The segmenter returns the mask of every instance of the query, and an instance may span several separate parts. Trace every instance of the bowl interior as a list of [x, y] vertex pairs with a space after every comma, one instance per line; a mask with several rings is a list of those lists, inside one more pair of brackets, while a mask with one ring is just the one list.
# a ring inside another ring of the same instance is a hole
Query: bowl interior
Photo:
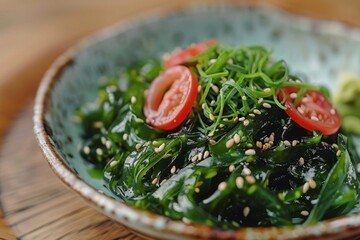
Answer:
[[45, 117], [56, 151], [70, 168], [82, 179], [91, 186], [109, 196], [117, 198], [107, 187], [99, 172], [83, 159], [79, 153], [82, 129], [74, 120], [74, 112], [86, 102], [93, 101], [96, 97], [98, 87], [102, 77], [115, 75], [120, 69], [144, 58], [160, 58], [164, 53], [172, 50], [176, 47], [183, 47], [195, 42], [207, 39], [214, 38], [223, 44], [234, 46], [245, 45], [263, 45], [273, 49], [275, 59], [285, 59], [293, 73], [299, 74], [309, 81], [327, 86], [333, 92], [336, 88], [336, 82], [341, 72], [348, 72], [360, 75], [360, 34], [353, 29], [334, 23], [325, 23], [291, 15], [271, 9], [246, 7], [215, 6], [189, 9], [160, 17], [155, 17], [137, 23], [116, 27], [106, 30], [87, 41], [80, 47], [72, 60], [62, 71], [54, 83]]

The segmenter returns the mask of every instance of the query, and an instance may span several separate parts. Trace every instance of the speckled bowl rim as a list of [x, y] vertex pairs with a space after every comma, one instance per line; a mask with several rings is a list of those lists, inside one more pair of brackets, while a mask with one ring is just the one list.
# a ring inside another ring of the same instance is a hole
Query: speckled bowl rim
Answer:
[[[80, 49], [90, 46], [100, 41], [113, 37], [141, 24], [141, 20], [150, 21], [169, 16], [169, 12], [186, 11], [187, 6], [174, 9], [165, 8], [136, 17], [125, 22], [124, 21], [99, 31], [87, 37], [58, 57], [45, 74], [39, 86], [35, 100], [33, 121], [35, 134], [43, 154], [51, 168], [64, 184], [82, 197], [87, 203], [112, 219], [132, 230], [150, 237], [159, 237], [163, 239], [180, 239], [184, 238], [189, 239], [260, 239], [291, 239], [295, 238], [308, 239], [318, 237], [325, 239], [360, 235], [360, 214], [339, 217], [324, 221], [308, 226], [243, 228], [236, 230], [223, 231], [202, 225], [192, 224], [186, 224], [181, 221], [173, 220], [164, 216], [134, 208], [103, 194], [83, 181], [72, 169], [68, 167], [57, 153], [50, 137], [46, 130], [46, 122], [45, 117], [54, 85], [58, 78]], [[334, 35], [346, 35], [347, 38], [360, 40], [360, 29], [339, 22], [316, 19], [297, 15], [284, 10], [274, 9], [268, 6], [240, 5], [235, 6], [238, 7], [268, 9], [284, 18], [301, 24], [306, 28], [311, 28], [311, 24], [315, 24], [319, 32]]]

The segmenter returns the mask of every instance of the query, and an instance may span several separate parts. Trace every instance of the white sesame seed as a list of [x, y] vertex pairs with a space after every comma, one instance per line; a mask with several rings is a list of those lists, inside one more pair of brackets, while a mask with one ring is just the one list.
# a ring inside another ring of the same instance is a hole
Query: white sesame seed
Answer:
[[106, 138], [105, 137], [101, 137], [101, 142], [104, 146], [106, 143]]
[[118, 163], [118, 161], [113, 161], [110, 163], [110, 167], [115, 167]]
[[297, 98], [297, 93], [293, 92], [295, 93], [291, 93], [290, 96], [290, 98], [295, 99]]
[[242, 122], [243, 121], [245, 120], [245, 117], [240, 117], [242, 118], [237, 119]]
[[165, 143], [163, 143], [158, 147], [153, 150], [157, 153], [161, 152], [165, 147]]
[[261, 149], [263, 147], [263, 143], [259, 141], [257, 141], [256, 144], [257, 147]]
[[241, 97], [242, 99], [242, 100], [246, 101], [247, 99], [247, 97], [245, 95]]
[[303, 157], [300, 157], [299, 160], [299, 165], [302, 166], [304, 165], [305, 161]]
[[297, 140], [293, 140], [292, 142], [292, 146], [294, 147], [300, 142]]
[[96, 154], [99, 155], [99, 156], [103, 154], [103, 153], [102, 149], [98, 148], [96, 150]]
[[255, 117], [255, 114], [251, 113], [248, 115], [253, 118]]
[[236, 178], [235, 182], [238, 189], [244, 188], [243, 187], [244, 183], [244, 179], [240, 176]]
[[360, 173], [360, 163], [358, 163], [356, 167], [357, 172]]
[[221, 182], [218, 186], [218, 190], [221, 191], [225, 190], [227, 185], [226, 182]]
[[219, 89], [218, 86], [212, 84], [211, 86], [212, 90], [216, 93], [219, 93]]
[[228, 149], [232, 147], [234, 144], [234, 139], [233, 138], [229, 139], [226, 143], [226, 148], [228, 148]]
[[84, 146], [83, 148], [83, 152], [86, 154], [89, 154], [91, 150], [88, 146]]
[[235, 169], [235, 167], [232, 163], [229, 167], [229, 172], [233, 172]]
[[298, 107], [297, 106], [297, 110], [300, 114], [304, 114], [305, 113], [303, 109], [304, 108]]
[[258, 104], [261, 104], [263, 102], [263, 98], [259, 98], [258, 100]]
[[310, 119], [314, 121], [319, 121], [319, 118], [315, 116], [311, 116], [311, 118]]
[[246, 181], [250, 184], [254, 184], [256, 181], [255, 177], [250, 175], [249, 175], [245, 177]]
[[309, 212], [305, 210], [301, 211], [300, 214], [304, 216], [308, 216], [309, 214]]
[[269, 138], [269, 142], [274, 142], [274, 137], [275, 133], [274, 132], [272, 133], [271, 134]]
[[202, 109], [205, 109], [206, 105], [206, 103], [203, 103], [202, 105]]
[[271, 105], [270, 104], [265, 102], [265, 103], [262, 104], [263, 107], [266, 108], [270, 109], [271, 107]]
[[216, 141], [212, 139], [211, 140], [210, 138], [209, 143], [212, 145], [216, 144]]
[[254, 111], [254, 114], [261, 115], [261, 111], [257, 109], [254, 109], [253, 113]]
[[334, 143], [333, 145], [332, 143], [332, 147], [336, 149], [338, 149], [338, 145]]
[[238, 116], [237, 118], [236, 116], [233, 120], [234, 123], [237, 123], [239, 120]]
[[309, 189], [309, 184], [307, 181], [303, 186], [303, 193], [305, 194]]
[[311, 179], [307, 182], [309, 182], [309, 187], [313, 189], [315, 189], [317, 185], [315, 181], [312, 179]]
[[239, 134], [236, 133], [233, 137], [235, 144], [241, 143], [240, 142], [241, 140]]
[[167, 180], [168, 179], [163, 179], [160, 184], [161, 185], [163, 185]]
[[268, 143], [270, 140], [270, 138], [269, 137], [265, 137], [264, 142], [264, 143]]
[[112, 147], [112, 142], [109, 140], [107, 140], [105, 144], [106, 148], [109, 149]]
[[298, 79], [294, 81], [297, 83], [300, 84], [302, 83], [302, 81]]
[[251, 156], [249, 155], [255, 155], [256, 153], [257, 152], [253, 149], [248, 149], [245, 151], [245, 155]]
[[136, 103], [136, 99], [137, 100], [135, 96], [132, 96], [131, 98], [131, 102], [132, 104]]
[[198, 155], [198, 158], [199, 162], [201, 159], [202, 161], [203, 155], [200, 151], [200, 153], [198, 153], [197, 157]]
[[202, 86], [200, 84], [197, 89], [198, 92], [201, 92], [202, 88]]
[[182, 221], [186, 224], [191, 224], [191, 222], [188, 218], [184, 217], [183, 216]]
[[250, 208], [249, 207], [245, 207], [243, 210], [243, 214], [245, 218], [246, 217], [248, 216], [250, 212]]
[[194, 191], [197, 193], [201, 192], [200, 191], [200, 188], [196, 187]]
[[125, 133], [123, 135], [123, 139], [125, 142], [128, 138], [128, 135], [129, 134]]
[[211, 121], [215, 121], [213, 120], [215, 119], [213, 114], [210, 114], [209, 117]]
[[285, 140], [284, 143], [284, 145], [288, 147], [292, 145], [291, 144], [288, 140]]
[[139, 143], [135, 145], [136, 150], [140, 150], [138, 149], [142, 148], [143, 144]]
[[215, 63], [216, 63], [217, 59], [210, 59], [208, 62], [209, 65], [211, 65]]
[[158, 178], [154, 178], [152, 181], [152, 184], [155, 185], [158, 183]]
[[340, 157], [339, 156], [341, 155], [341, 151], [339, 149], [336, 153], [336, 156]]
[[171, 171], [170, 169], [171, 174], [174, 174], [176, 171], [176, 166], [172, 166]]
[[198, 160], [198, 156], [196, 155], [194, 155], [191, 160], [192, 162], [196, 162]]
[[216, 102], [214, 101], [216, 100], [212, 100], [210, 103], [211, 106], [214, 106]]
[[205, 158], [209, 157], [210, 154], [208, 150], [206, 150], [203, 155], [203, 159], [207, 159]]
[[336, 113], [336, 111], [333, 107], [330, 111], [331, 116], [332, 115], [335, 115]]
[[251, 170], [245, 166], [242, 171], [244, 173], [242, 174], [249, 175], [251, 174]]
[[243, 123], [245, 125], [243, 126], [248, 126], [249, 124], [249, 120], [247, 119], [245, 119]]
[[265, 88], [263, 91], [266, 93], [270, 93], [271, 91], [271, 89], [269, 88]]
[[214, 136], [214, 132], [210, 132], [207, 136], [209, 137], [213, 137]]

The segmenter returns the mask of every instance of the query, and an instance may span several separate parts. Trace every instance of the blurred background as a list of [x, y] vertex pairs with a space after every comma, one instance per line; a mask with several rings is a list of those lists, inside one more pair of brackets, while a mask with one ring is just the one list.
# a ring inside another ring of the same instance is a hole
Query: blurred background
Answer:
[[[124, 22], [130, 19], [135, 19], [139, 16], [156, 11], [165, 12], [178, 9], [188, 5], [193, 5], [205, 3], [227, 3], [265, 5], [269, 5], [287, 10], [294, 13], [322, 19], [335, 20], [341, 21], [352, 26], [360, 26], [360, 1], [356, 0], [264, 0], [216, 1], [194, 0], [82, 0], [0, 0], [0, 156], [5, 133], [10, 133], [12, 124], [14, 120], [23, 109], [31, 109], [36, 89], [43, 74], [56, 57], [81, 38], [103, 27], [119, 22]], [[16, 237], [0, 208], [0, 239], [8, 239]], [[31, 110], [28, 110], [30, 116], [27, 120], [31, 121]], [[33, 124], [29, 123], [30, 129]]]

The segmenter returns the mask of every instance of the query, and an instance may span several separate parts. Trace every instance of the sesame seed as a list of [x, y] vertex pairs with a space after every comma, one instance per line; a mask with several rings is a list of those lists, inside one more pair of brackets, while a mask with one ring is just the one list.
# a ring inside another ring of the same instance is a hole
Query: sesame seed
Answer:
[[254, 184], [256, 181], [255, 177], [250, 175], [249, 175], [245, 177], [246, 181], [250, 184]]
[[106, 138], [105, 137], [101, 137], [101, 142], [104, 146], [106, 143]]
[[293, 139], [292, 144], [293, 147], [297, 145], [299, 142], [298, 140], [294, 140]]
[[294, 81], [297, 83], [300, 84], [302, 83], [302, 81], [298, 79]]
[[103, 122], [101, 121], [97, 121], [93, 122], [93, 127], [96, 128], [102, 128], [103, 126]]
[[263, 147], [263, 143], [259, 141], [257, 141], [256, 144], [257, 147], [261, 149]]
[[264, 142], [264, 143], [268, 143], [270, 140], [270, 138], [269, 137], [265, 137]]
[[319, 121], [319, 118], [315, 116], [311, 116], [311, 118], [310, 119], [314, 121]]
[[235, 169], [235, 167], [232, 163], [229, 167], [229, 172], [233, 172]]
[[248, 126], [249, 124], [249, 120], [247, 119], [245, 119], [243, 123], [245, 125], [243, 126]]
[[300, 166], [304, 165], [305, 161], [303, 157], [300, 157], [299, 160], [299, 164]]
[[202, 105], [202, 109], [205, 109], [206, 105], [206, 103], [203, 103]]
[[263, 102], [263, 98], [259, 98], [258, 100], [258, 104], [261, 104]]
[[135, 145], [136, 150], [140, 150], [138, 149], [142, 148], [143, 144], [141, 143], [139, 143]]
[[338, 145], [334, 143], [333, 145], [332, 143], [332, 147], [336, 149], [338, 149]]
[[118, 163], [118, 161], [113, 161], [110, 163], [110, 167], [115, 167]]
[[211, 86], [212, 90], [216, 93], [219, 93], [219, 89], [218, 86], [212, 84]]
[[261, 115], [261, 111], [257, 109], [255, 109], [253, 110], [254, 114]]
[[89, 154], [91, 150], [88, 146], [84, 146], [83, 148], [83, 152], [86, 154]]
[[192, 162], [196, 162], [198, 160], [198, 156], [196, 155], [194, 155], [191, 160]]
[[265, 88], [263, 91], [266, 93], [270, 93], [271, 91], [271, 89], [269, 88]]
[[238, 189], [244, 188], [243, 187], [244, 183], [244, 179], [240, 176], [236, 178], [235, 182]]
[[198, 160], [200, 161], [202, 159], [203, 155], [200, 151], [200, 153], [198, 153], [197, 157], [198, 155]]
[[128, 138], [128, 135], [129, 134], [125, 133], [123, 135], [123, 139], [125, 142]]
[[243, 101], [247, 100], [247, 97], [245, 95], [241, 97], [243, 99], [241, 100], [245, 100]]
[[200, 188], [196, 187], [195, 190], [196, 193], [199, 193], [200, 192]]
[[245, 120], [245, 117], [240, 117], [242, 118], [237, 119], [242, 122], [243, 121]]
[[216, 102], [214, 101], [216, 100], [212, 100], [210, 103], [211, 106], [214, 106]]
[[213, 137], [214, 136], [214, 132], [210, 132], [208, 135], [208, 137]]
[[225, 190], [227, 185], [226, 182], [221, 182], [218, 186], [218, 190], [221, 191]]
[[220, 124], [219, 127], [220, 128], [224, 128], [226, 126], [224, 124]]
[[170, 171], [172, 175], [173, 174], [176, 172], [176, 166], [173, 166]]
[[168, 179], [163, 179], [160, 184], [161, 185], [163, 185], [167, 180]]
[[311, 179], [307, 182], [309, 182], [309, 187], [313, 189], [315, 189], [317, 185], [315, 181], [312, 179]]
[[165, 147], [165, 143], [163, 143], [158, 147], [153, 150], [157, 153], [161, 152]]
[[308, 216], [309, 214], [309, 212], [305, 210], [301, 211], [300, 214], [304, 216]]
[[336, 156], [340, 157], [339, 156], [341, 155], [341, 151], [339, 149], [336, 153]]
[[113, 143], [109, 140], [108, 139], [105, 143], [106, 148], [109, 149], [111, 148], [112, 144]]
[[358, 163], [356, 167], [357, 172], [360, 173], [360, 163]]
[[249, 149], [245, 151], [245, 155], [251, 156], [249, 155], [255, 155], [256, 153], [257, 152], [253, 149]]
[[250, 212], [250, 208], [249, 207], [245, 207], [243, 210], [243, 214], [245, 218], [246, 217], [248, 216]]
[[251, 113], [248, 115], [253, 118], [255, 117], [255, 114]]
[[137, 100], [135, 96], [132, 96], [131, 98], [131, 102], [132, 104], [136, 103], [136, 99]]
[[213, 114], [210, 114], [209, 117], [211, 121], [214, 121], [215, 118]]
[[290, 96], [290, 98], [294, 99], [297, 98], [297, 93], [293, 92], [295, 93], [291, 93]]
[[284, 143], [284, 145], [288, 147], [292, 145], [291, 144], [288, 140], [285, 140]]
[[206, 150], [203, 155], [203, 159], [207, 159], [205, 158], [209, 157], [210, 154], [209, 151]]
[[183, 216], [182, 221], [186, 224], [191, 224], [191, 222], [188, 218], [184, 217]]
[[263, 107], [266, 108], [270, 109], [271, 107], [271, 105], [270, 104], [265, 102], [265, 103], [262, 104]]
[[250, 175], [251, 174], [251, 170], [249, 168], [245, 167], [244, 167], [242, 171], [245, 175]]
[[297, 106], [297, 110], [300, 114], [304, 114], [306, 112], [302, 109], [304, 108], [298, 107]]
[[233, 137], [235, 144], [241, 143], [240, 142], [241, 140], [239, 135], [236, 133]]
[[215, 63], [216, 63], [217, 59], [210, 59], [208, 62], [209, 65], [211, 65]]
[[156, 185], [158, 182], [158, 178], [154, 178], [151, 183], [154, 185]]
[[271, 134], [269, 138], [269, 142], [274, 142], [274, 137], [275, 133], [274, 132], [272, 133]]
[[332, 115], [335, 115], [336, 113], [335, 109], [333, 107], [330, 111], [331, 116]]
[[200, 84], [197, 89], [198, 92], [201, 92], [202, 88], [202, 86]]
[[212, 145], [216, 144], [216, 141], [212, 139], [211, 140], [210, 138], [209, 143]]
[[102, 149], [98, 148], [96, 150], [96, 154], [99, 155], [99, 156], [103, 154], [103, 153]]
[[226, 143], [226, 148], [228, 148], [228, 149], [232, 147], [234, 144], [234, 139], [233, 138], [229, 139]]
[[303, 193], [305, 194], [309, 189], [309, 184], [307, 181], [303, 186]]
[[233, 121], [235, 123], [237, 123], [239, 120], [238, 116], [237, 118], [236, 116]]

